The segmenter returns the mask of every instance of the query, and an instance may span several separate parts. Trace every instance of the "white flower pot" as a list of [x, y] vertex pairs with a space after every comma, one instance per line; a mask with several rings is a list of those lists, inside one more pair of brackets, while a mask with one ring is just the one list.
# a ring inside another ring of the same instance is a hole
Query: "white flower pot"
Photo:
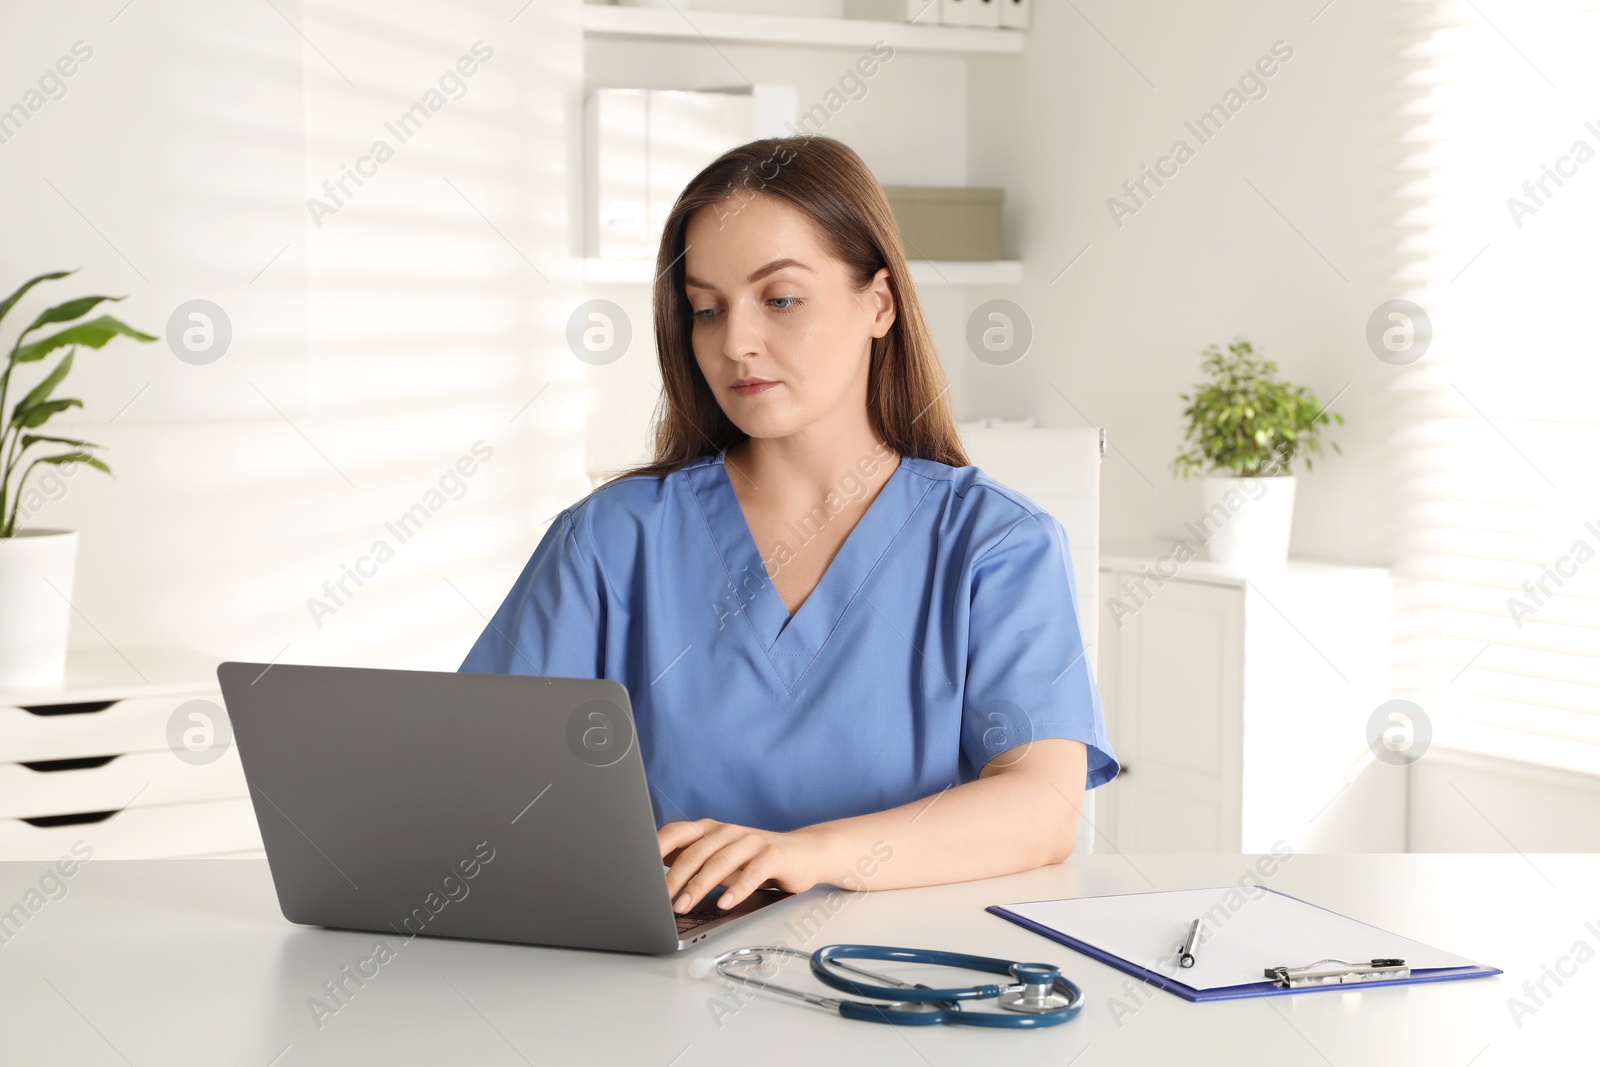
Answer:
[[1293, 476], [1263, 477], [1237, 477], [1207, 476], [1202, 479], [1204, 514], [1195, 525], [1201, 532], [1209, 559], [1243, 569], [1281, 569], [1287, 564], [1296, 482]]
[[63, 683], [78, 533], [71, 530], [24, 530], [9, 538], [0, 538], [0, 688], [57, 687]]

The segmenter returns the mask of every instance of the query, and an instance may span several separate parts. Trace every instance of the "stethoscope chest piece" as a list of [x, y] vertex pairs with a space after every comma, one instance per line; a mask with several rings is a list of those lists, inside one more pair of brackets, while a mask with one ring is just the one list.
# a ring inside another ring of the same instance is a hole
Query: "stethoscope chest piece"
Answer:
[[1049, 965], [1033, 963], [1014, 963], [1011, 967], [1012, 975], [1024, 984], [1023, 989], [1004, 993], [998, 998], [999, 1007], [1018, 1012], [1040, 1014], [1062, 1011], [1074, 1006], [1074, 998], [1057, 991], [1058, 984], [1063, 980], [1059, 970]]

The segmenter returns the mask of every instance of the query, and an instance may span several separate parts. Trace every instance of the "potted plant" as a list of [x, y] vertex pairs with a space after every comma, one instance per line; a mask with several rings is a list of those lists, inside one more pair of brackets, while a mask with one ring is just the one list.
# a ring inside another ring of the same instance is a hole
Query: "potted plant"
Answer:
[[[69, 300], [40, 312], [16, 337], [0, 376], [0, 687], [31, 688], [57, 686], [63, 680], [77, 538], [74, 530], [20, 528], [19, 522], [33, 507], [23, 508], [29, 477], [39, 465], [62, 469], [84, 464], [109, 473], [109, 467], [89, 450], [101, 447], [85, 441], [35, 432], [54, 416], [82, 403], [80, 399], [54, 397], [54, 392], [70, 371], [78, 346], [100, 349], [119, 334], [145, 343], [157, 339], [107, 315], [84, 319], [98, 304], [123, 298], [98, 295]], [[8, 409], [8, 396], [17, 367], [44, 360], [66, 349], [49, 372]], [[72, 271], [56, 271], [33, 277], [0, 303], [0, 320], [38, 283], [66, 278]], [[45, 336], [33, 338], [43, 327], [70, 324]]]
[[1296, 482], [1289, 469], [1296, 458], [1303, 458], [1308, 472], [1312, 467], [1312, 456], [1321, 454], [1323, 429], [1333, 422], [1344, 424], [1342, 415], [1328, 413], [1310, 391], [1279, 379], [1276, 362], [1256, 357], [1251, 343], [1241, 337], [1223, 351], [1214, 343], [1203, 352], [1202, 368], [1210, 378], [1180, 397], [1187, 402], [1184, 446], [1172, 463], [1174, 475], [1202, 475], [1205, 512], [1198, 525], [1210, 559], [1242, 567], [1282, 567], [1287, 558]]

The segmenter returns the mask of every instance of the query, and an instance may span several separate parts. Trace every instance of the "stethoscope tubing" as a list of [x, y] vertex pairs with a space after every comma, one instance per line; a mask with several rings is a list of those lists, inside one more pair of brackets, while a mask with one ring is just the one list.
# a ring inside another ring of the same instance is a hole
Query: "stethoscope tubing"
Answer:
[[[1037, 1013], [963, 1010], [962, 1002], [994, 999], [1023, 987], [1018, 983], [1003, 985], [992, 983], [964, 987], [934, 988], [877, 974], [848, 960], [875, 959], [968, 969], [1011, 976], [1013, 962], [997, 958], [934, 950], [921, 950], [869, 945], [833, 945], [808, 953], [783, 946], [754, 946], [728, 951], [716, 957], [715, 969], [723, 977], [832, 1011], [847, 1019], [901, 1025], [924, 1026], [944, 1023], [995, 1028], [1037, 1028], [1058, 1025], [1079, 1014], [1084, 999], [1078, 985], [1058, 974], [1053, 989], [1068, 1002], [1063, 1008]], [[730, 970], [755, 963], [764, 964], [771, 955], [809, 959], [813, 975], [823, 984], [852, 994], [889, 1001], [881, 1004], [826, 996], [790, 988]], [[837, 973], [841, 968], [886, 984], [869, 985]]]
[[1004, 990], [1000, 985], [992, 984], [945, 989], [899, 984], [894, 986], [870, 985], [852, 980], [829, 969], [829, 962], [864, 958], [958, 968], [1009, 975], [1011, 962], [997, 958], [934, 950], [921, 950], [865, 945], [832, 945], [818, 950], [811, 955], [811, 972], [821, 981], [835, 988], [861, 996], [911, 1002], [939, 1002], [998, 998]]

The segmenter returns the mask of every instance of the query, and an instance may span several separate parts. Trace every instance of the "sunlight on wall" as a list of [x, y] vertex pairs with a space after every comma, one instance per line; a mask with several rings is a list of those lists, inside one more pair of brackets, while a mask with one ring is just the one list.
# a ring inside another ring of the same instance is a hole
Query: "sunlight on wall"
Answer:
[[[42, 173], [71, 175], [85, 214], [143, 270], [147, 283], [66, 207], [27, 192], [53, 212], [54, 246], [86, 264], [81, 291], [129, 291], [119, 315], [162, 334], [177, 301], [207, 296], [232, 313], [232, 347], [206, 367], [180, 362], [164, 342], [107, 352], [78, 371], [92, 405], [82, 436], [105, 443], [117, 480], [82, 472], [31, 521], [82, 530], [74, 645], [179, 643], [229, 657], [453, 670], [515, 578], [551, 517], [582, 494], [586, 369], [565, 347], [565, 321], [579, 293], [568, 251], [566, 134], [582, 58], [575, 0], [537, 6], [334, 0], [225, 8], [196, 4], [134, 5], [108, 24], [35, 26], [27, 36], [40, 42], [101, 34], [102, 84], [80, 83], [54, 128], [37, 123], [29, 155], [8, 155], [7, 188], [31, 191]], [[81, 139], [105, 129], [131, 145], [157, 145], [140, 169], [81, 165]]]
[[[1433, 341], [1425, 357], [1399, 374], [1393, 387], [1409, 417], [1393, 446], [1403, 453], [1404, 512], [1397, 570], [1401, 579], [1397, 684], [1435, 718], [1436, 736], [1478, 749], [1556, 758], [1576, 740], [1600, 747], [1600, 470], [1600, 430], [1593, 407], [1600, 382], [1590, 310], [1599, 276], [1591, 247], [1600, 213], [1600, 112], [1592, 108], [1595, 68], [1580, 47], [1600, 30], [1600, 14], [1553, 0], [1488, 13], [1458, 2], [1415, 5], [1428, 31], [1418, 44], [1430, 93], [1415, 122], [1414, 160], [1423, 269], [1411, 278], [1408, 294], [1433, 319]], [[1518, 731], [1551, 739], [1541, 744], [1517, 738]]]

